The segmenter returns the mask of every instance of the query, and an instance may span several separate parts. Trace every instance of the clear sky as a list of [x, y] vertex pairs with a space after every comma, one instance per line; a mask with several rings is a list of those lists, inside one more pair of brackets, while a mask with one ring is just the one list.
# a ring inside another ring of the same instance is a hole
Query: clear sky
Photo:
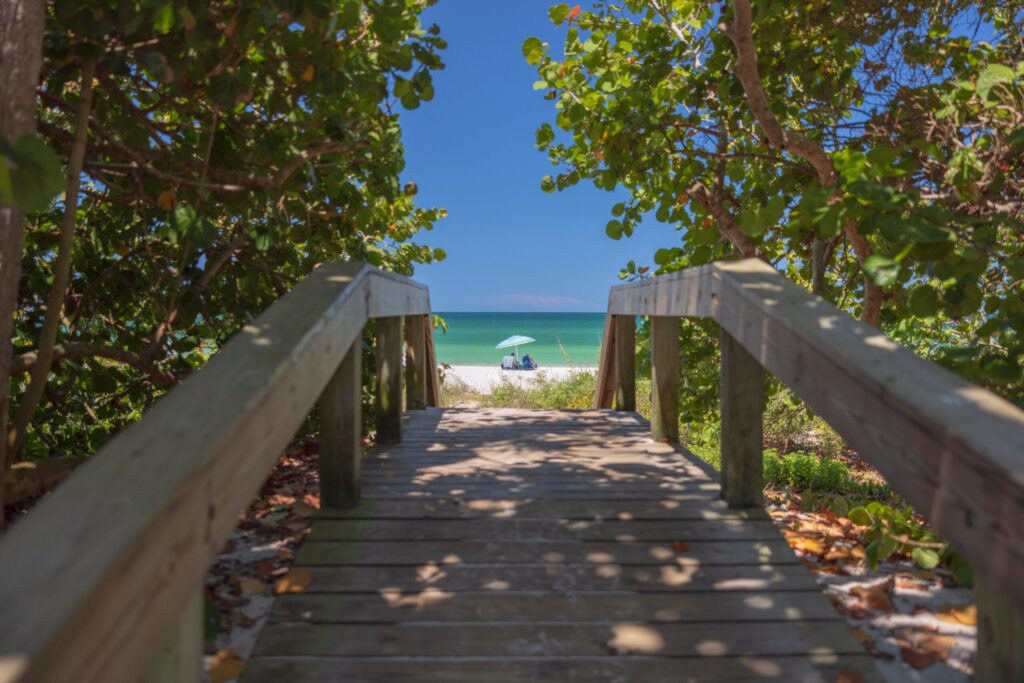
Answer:
[[616, 242], [604, 235], [611, 207], [622, 196], [594, 188], [589, 182], [551, 195], [540, 191], [540, 178], [555, 171], [544, 154], [534, 147], [534, 131], [542, 121], [554, 122], [554, 105], [531, 87], [538, 77], [520, 53], [523, 40], [532, 35], [560, 47], [567, 27], [553, 27], [546, 15], [554, 0], [519, 0], [511, 3], [494, 0], [441, 0], [424, 15], [425, 26], [437, 22], [450, 46], [442, 55], [447, 68], [434, 74], [435, 99], [401, 115], [408, 163], [402, 180], [418, 183], [420, 205], [447, 208], [448, 216], [417, 241], [444, 249], [449, 257], [442, 263], [418, 267], [415, 278], [430, 287], [434, 311], [604, 311], [610, 286], [619, 282], [617, 274], [630, 258], [648, 266], [657, 248], [674, 244], [681, 234], [651, 218], [643, 221], [632, 237]]

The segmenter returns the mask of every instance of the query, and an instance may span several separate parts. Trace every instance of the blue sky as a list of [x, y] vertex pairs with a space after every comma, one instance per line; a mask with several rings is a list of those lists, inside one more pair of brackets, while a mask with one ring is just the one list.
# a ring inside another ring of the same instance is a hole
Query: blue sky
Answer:
[[425, 25], [437, 22], [450, 46], [442, 55], [447, 68], [434, 74], [436, 99], [401, 115], [408, 162], [402, 179], [418, 183], [420, 205], [446, 207], [449, 216], [418, 241], [446, 250], [448, 257], [443, 263], [418, 267], [415, 278], [430, 287], [433, 309], [440, 311], [598, 311], [605, 310], [609, 285], [618, 284], [617, 274], [629, 259], [649, 265], [657, 248], [674, 244], [681, 234], [651, 219], [643, 221], [633, 236], [616, 242], [604, 235], [611, 207], [622, 196], [594, 188], [589, 182], [551, 195], [540, 191], [540, 179], [554, 170], [545, 155], [534, 148], [534, 130], [543, 121], [554, 122], [554, 105], [531, 87], [538, 77], [521, 55], [522, 40], [532, 35], [559, 47], [567, 27], [553, 27], [546, 15], [554, 0], [520, 0], [516, 2], [441, 0], [423, 16]]

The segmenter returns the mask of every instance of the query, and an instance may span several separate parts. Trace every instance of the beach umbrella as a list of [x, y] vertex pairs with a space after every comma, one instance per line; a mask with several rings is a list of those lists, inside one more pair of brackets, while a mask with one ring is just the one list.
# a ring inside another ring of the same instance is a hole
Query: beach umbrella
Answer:
[[495, 349], [504, 349], [513, 346], [518, 356], [518, 346], [530, 343], [535, 342], [535, 339], [522, 335], [514, 335], [497, 344]]

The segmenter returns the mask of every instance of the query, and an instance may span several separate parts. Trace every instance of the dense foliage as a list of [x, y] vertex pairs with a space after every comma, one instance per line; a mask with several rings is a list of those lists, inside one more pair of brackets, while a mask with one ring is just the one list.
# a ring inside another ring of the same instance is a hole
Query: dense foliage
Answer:
[[[617, 3], [595, 2], [589, 10], [561, 4], [550, 8], [551, 21], [566, 28], [564, 44], [556, 48], [531, 37], [522, 46], [527, 61], [538, 66], [537, 87], [556, 109], [554, 124], [543, 123], [537, 131], [537, 144], [559, 169], [541, 182], [548, 192], [588, 180], [603, 189], [626, 188], [630, 198], [615, 205], [605, 231], [612, 240], [631, 235], [645, 219], [672, 224], [681, 237], [653, 255], [657, 274], [738, 255], [762, 257], [791, 278], [927, 356], [1019, 403], [1024, 403], [1024, 375], [1019, 361], [1024, 347], [1024, 50], [1024, 11], [1020, 2], [948, 0], [934, 3], [781, 1], [625, 0]], [[690, 383], [702, 381], [706, 391], [685, 391], [695, 413], [694, 395], [713, 405], [715, 372], [691, 371], [714, 361], [703, 349], [714, 344], [707, 331], [691, 325], [683, 349]], [[624, 276], [644, 276], [646, 270], [630, 263]]]
[[[398, 182], [404, 163], [398, 114], [434, 97], [430, 71], [443, 68], [439, 53], [446, 46], [436, 26], [422, 27], [418, 15], [434, 0], [213, 0], [57, 0], [48, 16], [39, 131], [63, 161], [69, 157], [83, 92], [83, 67], [95, 70], [75, 238], [50, 384], [29, 430], [25, 453], [92, 452], [96, 445], [214, 352], [231, 334], [321, 262], [360, 259], [407, 275], [415, 264], [444, 258], [443, 252], [408, 242], [418, 231], [429, 230], [444, 211], [415, 207], [416, 184]], [[25, 267], [16, 326], [12, 402], [17, 407], [34, 360], [55, 267], [64, 200], [50, 204], [44, 187], [40, 197], [27, 197], [44, 209], [32, 216], [26, 234]]]

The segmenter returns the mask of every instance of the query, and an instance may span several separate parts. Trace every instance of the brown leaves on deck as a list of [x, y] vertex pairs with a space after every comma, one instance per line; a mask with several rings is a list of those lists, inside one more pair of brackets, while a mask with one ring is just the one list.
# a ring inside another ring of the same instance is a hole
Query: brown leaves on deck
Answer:
[[239, 677], [246, 667], [246, 663], [234, 650], [226, 649], [221, 649], [212, 657], [208, 673], [210, 683], [225, 683]]
[[312, 584], [313, 578], [312, 571], [301, 569], [291, 569], [285, 576], [278, 580], [275, 586], [275, 593], [279, 595], [287, 593], [298, 593], [302, 592]]
[[922, 669], [947, 659], [955, 641], [953, 637], [924, 632], [913, 632], [908, 629], [900, 629], [894, 634], [900, 647], [900, 658], [915, 669]]
[[940, 608], [936, 614], [936, 618], [944, 622], [956, 625], [977, 626], [977, 612], [976, 605], [972, 604], [958, 606], [950, 605]]
[[889, 613], [893, 611], [893, 606], [891, 597], [895, 584], [894, 577], [890, 576], [885, 580], [869, 585], [853, 587], [850, 591], [851, 594], [861, 599], [862, 603], [867, 609]]
[[690, 549], [690, 545], [680, 540], [673, 540], [671, 545], [673, 550], [677, 553], [687, 553]]

